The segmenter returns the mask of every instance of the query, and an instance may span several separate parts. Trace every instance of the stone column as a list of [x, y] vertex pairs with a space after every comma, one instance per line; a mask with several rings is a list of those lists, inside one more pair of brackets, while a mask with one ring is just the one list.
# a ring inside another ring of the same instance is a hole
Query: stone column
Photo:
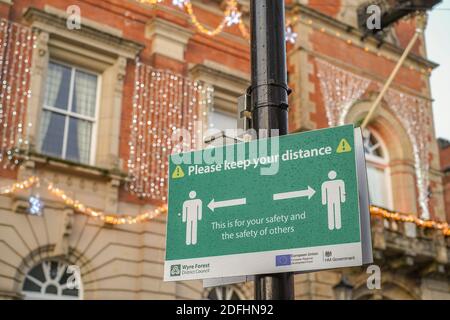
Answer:
[[39, 115], [44, 97], [45, 92], [44, 88], [49, 57], [48, 43], [49, 39], [49, 34], [41, 30], [37, 37], [33, 54], [31, 69], [31, 74], [32, 74], [30, 82], [31, 97], [28, 102], [27, 115], [26, 120], [32, 123], [32, 127], [28, 127], [29, 135], [30, 146], [32, 150], [35, 149], [39, 131]]
[[102, 77], [101, 104], [99, 107], [99, 125], [97, 139], [99, 142], [96, 147], [97, 153], [96, 165], [102, 167], [110, 169], [117, 169], [121, 168], [119, 153], [119, 141], [121, 122], [122, 103], [123, 99], [124, 83], [126, 74], [127, 58], [120, 56], [111, 67], [109, 67], [103, 72]]
[[193, 34], [193, 32], [176, 24], [157, 18], [153, 19], [147, 24], [145, 32], [146, 38], [151, 40], [151, 53], [155, 66], [158, 67], [177, 69], [173, 71], [181, 72], [185, 64], [185, 53], [187, 46], [189, 40]]

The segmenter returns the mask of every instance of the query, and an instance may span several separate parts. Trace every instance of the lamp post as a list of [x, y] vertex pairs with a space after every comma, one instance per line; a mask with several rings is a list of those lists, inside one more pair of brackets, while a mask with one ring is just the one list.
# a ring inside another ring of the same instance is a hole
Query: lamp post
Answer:
[[353, 285], [349, 282], [345, 274], [342, 274], [341, 279], [339, 283], [333, 287], [334, 292], [337, 300], [352, 300], [353, 289]]
[[[248, 92], [251, 102], [251, 110], [252, 126], [256, 131], [259, 138], [265, 138], [264, 131], [270, 136], [272, 133], [271, 129], [277, 129], [280, 136], [288, 133], [288, 96], [290, 92], [287, 83], [286, 51], [285, 36], [285, 13], [284, 0], [250, 0], [251, 22], [251, 52], [252, 82]], [[294, 300], [294, 273], [279, 273], [277, 274], [261, 275], [255, 276], [255, 298], [259, 300]]]

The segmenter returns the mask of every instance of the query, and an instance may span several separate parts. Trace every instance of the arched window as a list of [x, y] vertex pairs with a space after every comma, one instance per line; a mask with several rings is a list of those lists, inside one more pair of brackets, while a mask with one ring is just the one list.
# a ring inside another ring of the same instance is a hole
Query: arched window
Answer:
[[27, 274], [23, 283], [22, 292], [24, 296], [24, 299], [35, 300], [33, 299], [50, 300], [75, 300], [82, 299], [82, 285], [79, 272], [79, 268], [76, 266], [70, 266], [59, 261], [50, 260], [48, 261], [44, 261], [33, 267]]
[[363, 138], [367, 167], [367, 172], [369, 188], [370, 203], [388, 209], [392, 209], [391, 196], [391, 190], [388, 169], [389, 171], [388, 162], [388, 157], [386, 148], [378, 134], [374, 131], [366, 129], [363, 134]]
[[222, 286], [220, 287], [215, 287], [210, 290], [207, 296], [208, 300], [244, 300], [242, 293], [235, 287], [233, 286]]

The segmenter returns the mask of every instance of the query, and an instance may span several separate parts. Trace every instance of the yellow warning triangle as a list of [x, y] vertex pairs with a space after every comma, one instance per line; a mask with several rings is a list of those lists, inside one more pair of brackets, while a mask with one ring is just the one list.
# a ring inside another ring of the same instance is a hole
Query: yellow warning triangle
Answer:
[[185, 174], [184, 173], [184, 172], [180, 166], [177, 166], [174, 171], [172, 175], [173, 180], [174, 179], [183, 178]]
[[351, 146], [350, 145], [346, 139], [342, 139], [339, 143], [338, 147], [337, 148], [336, 152], [339, 153], [351, 152], [352, 150]]

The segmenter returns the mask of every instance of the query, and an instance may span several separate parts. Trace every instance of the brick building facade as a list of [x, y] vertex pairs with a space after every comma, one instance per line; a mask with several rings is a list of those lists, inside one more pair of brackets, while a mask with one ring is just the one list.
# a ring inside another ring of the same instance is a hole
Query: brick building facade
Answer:
[[[243, 23], [226, 27], [215, 36], [202, 33], [199, 23], [212, 28], [222, 23], [227, 0], [191, 0], [195, 16], [167, 1], [153, 5], [130, 1], [0, 0], [4, 57], [2, 80], [12, 84], [24, 109], [23, 122], [12, 112], [8, 120], [28, 124], [24, 151], [11, 156], [4, 147], [6, 165], [0, 171], [0, 186], [4, 187], [37, 176], [41, 184], [25, 190], [0, 195], [0, 298], [36, 298], [135, 299], [175, 299], [226, 298], [253, 299], [252, 283], [205, 290], [198, 281], [168, 283], [162, 282], [166, 216], [159, 215], [150, 221], [131, 225], [113, 225], [83, 214], [87, 206], [103, 212], [138, 215], [165, 205], [164, 157], [170, 133], [165, 127], [187, 126], [193, 131], [193, 121], [203, 119], [203, 127], [215, 126], [219, 130], [235, 125], [236, 101], [250, 84], [250, 54], [244, 26], [248, 23], [248, 1], [238, 1]], [[353, 299], [450, 299], [449, 264], [450, 243], [447, 229], [423, 221], [444, 221], [450, 217], [445, 213], [444, 188], [448, 189], [448, 174], [442, 173], [439, 150], [434, 134], [429, 76], [436, 64], [427, 59], [425, 39], [421, 36], [365, 134], [365, 143], [373, 212], [372, 230], [375, 264], [382, 268], [381, 289], [370, 290], [366, 284], [368, 276], [364, 267], [296, 275], [296, 299], [334, 299], [334, 286], [345, 276], [352, 285]], [[287, 48], [289, 80], [291, 89], [289, 118], [290, 132], [309, 130], [347, 123], [360, 123], [415, 30], [415, 20], [401, 21], [381, 40], [364, 36], [357, 26], [356, 6], [364, 2], [357, 0], [322, 1], [308, 0], [287, 1], [288, 24], [297, 37]], [[80, 268], [82, 286], [77, 290], [66, 287], [68, 265]], [[31, 215], [29, 199], [38, 194], [44, 206], [42, 216]], [[67, 23], [80, 9], [81, 28], [69, 29]], [[30, 59], [25, 58], [22, 34], [30, 33]], [[2, 101], [9, 106], [15, 95], [3, 87]], [[418, 218], [404, 223], [394, 212]], [[213, 89], [213, 100], [202, 97], [206, 88]], [[28, 94], [20, 99], [20, 83]], [[66, 193], [55, 198], [55, 187]], [[20, 143], [21, 131], [11, 135]], [[78, 200], [82, 206], [67, 201], [67, 197]]]
[[443, 176], [444, 174], [443, 180], [444, 196], [445, 206], [445, 210], [447, 217], [448, 222], [450, 219], [450, 141], [443, 139], [438, 139], [438, 143], [440, 148], [440, 159], [442, 168]]

